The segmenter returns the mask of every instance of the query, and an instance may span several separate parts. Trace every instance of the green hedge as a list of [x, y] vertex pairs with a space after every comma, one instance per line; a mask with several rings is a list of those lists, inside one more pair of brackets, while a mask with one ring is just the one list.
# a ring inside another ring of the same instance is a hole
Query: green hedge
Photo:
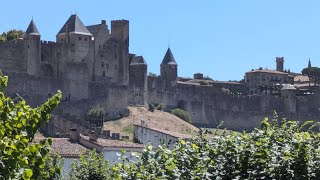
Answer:
[[188, 112], [178, 108], [173, 110], [172, 109], [171, 113], [176, 116], [186, 121], [187, 122], [191, 123], [192, 119], [189, 113]]
[[[125, 156], [121, 155], [121, 162], [107, 168], [105, 179], [227, 179], [320, 179], [320, 134], [309, 130], [305, 131], [301, 129], [312, 129], [310, 122], [301, 125], [296, 121], [292, 121], [280, 120], [279, 124], [277, 119], [270, 120], [264, 119], [261, 124], [261, 126], [250, 133], [245, 132], [239, 133], [224, 134], [216, 137], [210, 140], [205, 139], [201, 134], [197, 138], [186, 141], [181, 139], [172, 150], [167, 149], [166, 146], [161, 146], [155, 150], [149, 145], [143, 150], [139, 158], [136, 162], [130, 162]], [[78, 171], [72, 171], [75, 175]]]

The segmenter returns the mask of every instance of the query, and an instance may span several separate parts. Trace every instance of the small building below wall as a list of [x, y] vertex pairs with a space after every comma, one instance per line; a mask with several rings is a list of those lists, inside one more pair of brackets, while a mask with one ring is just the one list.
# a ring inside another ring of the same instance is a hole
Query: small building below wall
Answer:
[[166, 144], [168, 149], [173, 149], [176, 143], [179, 139], [190, 139], [191, 137], [192, 136], [188, 135], [177, 133], [172, 132], [158, 129], [154, 128], [150, 128], [145, 126], [134, 124], [134, 139], [139, 142], [143, 144], [146, 144], [151, 143], [151, 145], [156, 146], [163, 145], [161, 144]]

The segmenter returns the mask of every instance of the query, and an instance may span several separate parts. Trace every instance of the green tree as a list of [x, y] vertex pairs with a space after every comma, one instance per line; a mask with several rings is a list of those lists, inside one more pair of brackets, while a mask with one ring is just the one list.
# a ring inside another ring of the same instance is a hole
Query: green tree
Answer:
[[0, 42], [4, 42], [6, 40], [5, 37], [4, 38], [1, 34], [0, 37]]
[[204, 80], [214, 80], [212, 78], [207, 75], [208, 76], [204, 76], [203, 79]]
[[148, 76], [153, 77], [157, 77], [157, 75], [155, 73], [149, 72]]
[[7, 31], [9, 32], [4, 32], [0, 37], [0, 41], [11, 41], [22, 37], [24, 33], [24, 31], [20, 30], [13, 29], [11, 30]]
[[320, 68], [318, 67], [312, 67], [308, 68], [305, 68], [302, 70], [302, 74], [308, 76], [309, 78], [309, 82], [313, 82], [316, 86], [317, 83], [319, 86], [320, 76]]
[[4, 90], [7, 85], [8, 77], [0, 74], [0, 179], [52, 179], [61, 173], [61, 163], [58, 162], [56, 158], [51, 157], [50, 152], [50, 146], [52, 142], [51, 138], [38, 142], [40, 143], [33, 143], [33, 139], [35, 134], [42, 125], [49, 121], [51, 112], [59, 103], [62, 95], [60, 91], [41, 106], [34, 108], [29, 107], [24, 100], [14, 103], [9, 97], [5, 97]]
[[71, 170], [68, 176], [70, 180], [106, 180], [109, 175], [109, 165], [108, 161], [106, 161], [105, 162], [103, 153], [96, 153], [96, 151], [86, 151], [85, 153], [80, 156], [80, 161], [79, 163], [75, 161], [71, 164]]

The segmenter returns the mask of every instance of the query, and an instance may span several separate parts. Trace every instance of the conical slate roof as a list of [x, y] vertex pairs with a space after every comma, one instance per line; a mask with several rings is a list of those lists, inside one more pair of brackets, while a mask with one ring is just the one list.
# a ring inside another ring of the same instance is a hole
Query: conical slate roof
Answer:
[[77, 34], [89, 35], [92, 36], [92, 35], [86, 27], [82, 22], [77, 15], [73, 14], [75, 15], [71, 15], [70, 17], [61, 29], [57, 35], [62, 34], [66, 32], [66, 25], [68, 25], [69, 34], [71, 32]]
[[40, 35], [40, 34], [33, 20], [34, 19], [32, 19], [26, 31], [26, 34], [29, 35]]
[[308, 68], [311, 68], [312, 67], [311, 62], [309, 57]]
[[161, 64], [164, 64], [177, 65], [177, 64], [173, 55], [170, 48], [169, 47], [165, 55]]

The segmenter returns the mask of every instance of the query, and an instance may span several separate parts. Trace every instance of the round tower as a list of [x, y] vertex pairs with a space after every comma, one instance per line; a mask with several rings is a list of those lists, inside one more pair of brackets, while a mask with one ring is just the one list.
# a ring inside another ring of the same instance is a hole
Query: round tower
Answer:
[[281, 91], [281, 95], [283, 99], [284, 105], [284, 111], [290, 113], [296, 113], [296, 89], [293, 85], [289, 84], [285, 84], [282, 88]]
[[41, 51], [41, 43], [40, 38], [41, 36], [33, 20], [32, 19], [27, 29], [24, 37], [25, 41], [26, 54], [27, 68], [27, 72], [29, 75], [38, 76], [40, 71]]
[[177, 67], [178, 65], [175, 60], [170, 48], [169, 47], [166, 53], [160, 66], [160, 76], [163, 80], [172, 81], [176, 81], [177, 79]]

